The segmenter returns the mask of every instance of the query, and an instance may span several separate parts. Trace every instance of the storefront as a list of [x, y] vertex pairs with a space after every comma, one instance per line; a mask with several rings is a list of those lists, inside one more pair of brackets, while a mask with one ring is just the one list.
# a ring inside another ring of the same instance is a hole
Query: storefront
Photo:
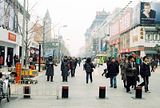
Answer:
[[21, 50], [19, 50], [21, 42], [20, 41], [21, 38], [20, 35], [18, 35], [12, 32], [2, 28], [0, 28], [0, 54], [3, 56], [4, 60], [4, 65], [6, 65], [6, 59], [9, 54], [13, 59], [13, 57], [15, 54], [19, 56], [19, 51]]

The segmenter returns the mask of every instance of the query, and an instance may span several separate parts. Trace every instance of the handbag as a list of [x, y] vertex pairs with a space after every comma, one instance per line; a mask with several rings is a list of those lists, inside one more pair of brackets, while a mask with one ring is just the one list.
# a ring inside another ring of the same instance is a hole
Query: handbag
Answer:
[[109, 73], [105, 73], [105, 77], [107, 78], [111, 78], [110, 77]]

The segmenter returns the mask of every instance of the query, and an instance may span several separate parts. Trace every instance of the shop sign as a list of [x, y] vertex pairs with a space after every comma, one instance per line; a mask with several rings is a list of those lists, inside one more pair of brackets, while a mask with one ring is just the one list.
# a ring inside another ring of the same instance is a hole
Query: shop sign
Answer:
[[12, 33], [9, 32], [8, 35], [8, 40], [16, 42], [16, 35]]

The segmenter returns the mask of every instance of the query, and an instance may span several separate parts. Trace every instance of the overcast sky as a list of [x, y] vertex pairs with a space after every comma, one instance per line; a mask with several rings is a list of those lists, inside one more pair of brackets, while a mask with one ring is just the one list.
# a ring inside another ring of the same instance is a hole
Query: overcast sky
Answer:
[[[70, 52], [71, 52], [72, 55], [77, 55], [78, 52], [80, 47], [84, 46], [84, 34], [87, 28], [89, 28], [96, 15], [96, 11], [101, 11], [104, 9], [107, 13], [108, 11], [112, 11], [117, 7], [123, 7], [131, 0], [29, 0], [30, 8], [35, 4], [36, 4], [32, 9], [30, 12], [32, 14], [31, 18], [35, 20], [38, 15], [41, 18], [43, 18], [47, 9], [49, 10], [52, 19], [52, 23], [56, 30], [56, 34], [58, 28], [63, 25], [67, 25], [67, 27], [65, 28], [61, 28], [60, 33], [63, 37], [66, 42]], [[25, 0], [20, 0], [18, 1], [22, 2]]]

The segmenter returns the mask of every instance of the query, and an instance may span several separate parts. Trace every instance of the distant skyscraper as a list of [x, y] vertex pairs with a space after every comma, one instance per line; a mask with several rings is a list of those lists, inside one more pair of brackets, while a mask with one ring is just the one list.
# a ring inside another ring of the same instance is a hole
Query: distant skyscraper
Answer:
[[48, 42], [52, 40], [51, 38], [52, 36], [51, 35], [51, 31], [52, 27], [51, 29], [51, 23], [52, 23], [50, 15], [48, 9], [43, 20], [43, 25], [44, 23], [43, 27], [44, 25], [44, 32], [43, 30], [44, 34], [44, 38], [43, 36], [44, 42]]

